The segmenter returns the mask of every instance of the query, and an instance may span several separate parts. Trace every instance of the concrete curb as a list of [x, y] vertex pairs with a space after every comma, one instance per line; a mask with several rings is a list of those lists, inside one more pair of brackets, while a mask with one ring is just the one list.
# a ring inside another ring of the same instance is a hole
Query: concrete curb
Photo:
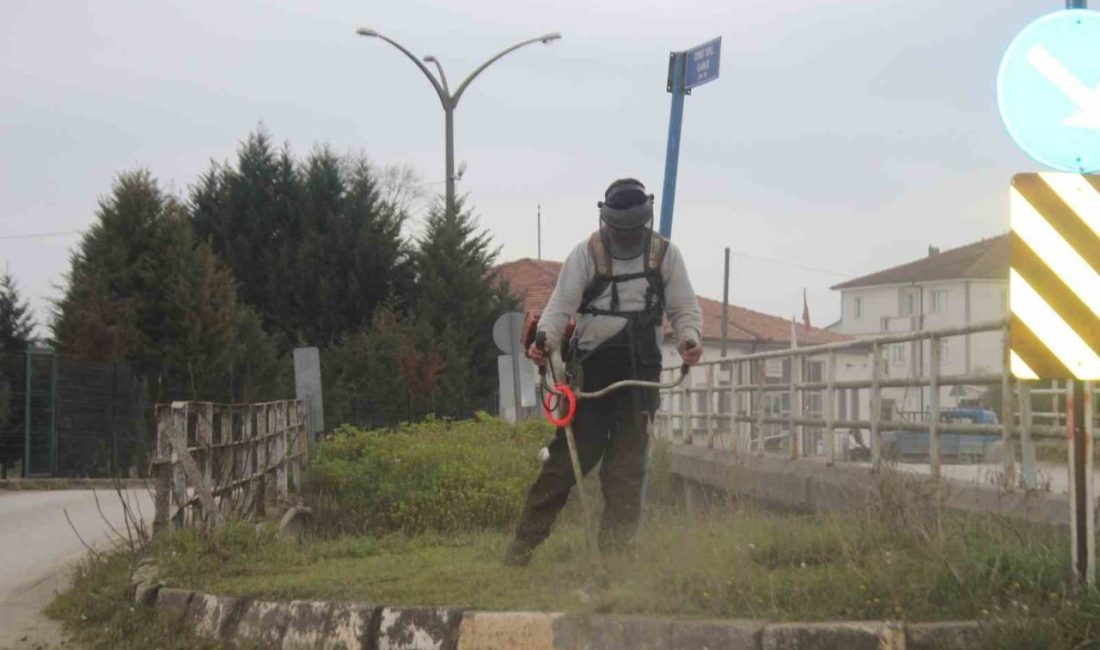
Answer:
[[486, 612], [448, 608], [385, 607], [368, 603], [309, 601], [271, 602], [162, 587], [153, 564], [144, 559], [132, 576], [131, 595], [136, 604], [149, 605], [170, 622], [189, 626], [200, 638], [235, 643], [251, 643], [284, 650], [345, 649], [378, 650], [820, 650], [841, 648], [855, 650], [945, 650], [966, 648], [980, 628], [976, 621], [913, 624], [871, 621], [812, 623], [777, 623], [747, 620], [683, 620], [667, 617], [592, 615], [532, 612]]
[[[99, 490], [115, 490], [115, 479], [46, 478], [36, 479], [0, 479], [0, 491], [8, 490], [13, 491], [86, 490], [94, 489]], [[125, 489], [143, 488], [147, 487], [152, 489], [154, 485], [153, 479], [128, 479], [120, 479], [120, 486]]]

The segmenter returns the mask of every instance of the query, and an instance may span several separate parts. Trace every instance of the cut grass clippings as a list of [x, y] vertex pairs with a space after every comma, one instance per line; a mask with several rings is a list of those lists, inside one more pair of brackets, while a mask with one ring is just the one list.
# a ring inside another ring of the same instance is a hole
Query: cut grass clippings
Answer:
[[509, 537], [498, 533], [343, 538], [296, 542], [242, 527], [210, 537], [184, 532], [158, 545], [159, 562], [171, 584], [214, 592], [278, 599], [358, 600], [389, 605], [453, 606], [487, 610], [528, 610], [667, 615], [694, 618], [747, 618], [792, 621], [893, 619], [915, 621], [1047, 617], [1073, 608], [1074, 596], [1066, 589], [1067, 547], [1060, 535], [1037, 529], [1025, 535], [982, 520], [956, 519], [944, 522], [942, 544], [930, 543], [904, 530], [873, 526], [852, 517], [780, 516], [741, 506], [696, 519], [674, 514], [651, 514], [633, 550], [606, 561], [606, 587], [592, 580], [599, 568], [587, 553], [581, 528], [572, 525], [556, 531], [527, 568], [506, 568], [500, 563]]

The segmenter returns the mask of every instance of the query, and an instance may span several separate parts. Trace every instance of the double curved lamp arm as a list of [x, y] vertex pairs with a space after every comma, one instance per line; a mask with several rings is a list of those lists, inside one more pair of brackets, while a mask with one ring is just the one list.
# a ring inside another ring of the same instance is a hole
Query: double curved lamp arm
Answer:
[[493, 63], [510, 53], [522, 47], [538, 42], [548, 44], [562, 37], [559, 33], [551, 33], [521, 42], [506, 49], [492, 57], [472, 72], [461, 84], [452, 96], [449, 91], [449, 87], [440, 62], [433, 56], [424, 57], [425, 62], [434, 63], [439, 73], [439, 80], [436, 79], [422, 61], [400, 44], [386, 36], [372, 29], [360, 28], [356, 32], [362, 36], [378, 38], [392, 45], [406, 55], [421, 71], [430, 81], [445, 109], [452, 109], [456, 107], [465, 90], [478, 75]]

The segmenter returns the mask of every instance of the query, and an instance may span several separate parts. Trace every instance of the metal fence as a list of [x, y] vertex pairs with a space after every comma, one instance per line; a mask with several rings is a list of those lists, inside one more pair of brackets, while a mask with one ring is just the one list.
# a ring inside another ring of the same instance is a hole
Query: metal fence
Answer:
[[161, 529], [168, 525], [214, 524], [228, 516], [247, 518], [264, 515], [269, 506], [286, 501], [291, 488], [299, 488], [308, 460], [308, 409], [304, 399], [252, 404], [217, 404], [206, 402], [178, 402], [156, 405], [157, 452], [154, 464], [156, 479], [156, 509], [154, 528]]
[[[1006, 332], [1007, 320], [976, 325], [896, 334], [816, 346], [778, 350], [702, 362], [692, 369], [692, 376], [677, 389], [662, 392], [661, 407], [655, 418], [656, 433], [691, 445], [702, 436], [708, 446], [724, 448], [734, 453], [782, 452], [792, 457], [819, 457], [830, 465], [840, 460], [861, 460], [860, 451], [877, 467], [883, 460], [883, 432], [927, 432], [930, 474], [942, 475], [941, 433], [999, 436], [1003, 445], [998, 456], [1006, 477], [1015, 477], [1016, 443], [1020, 444], [1023, 487], [1037, 488], [1035, 441], [1045, 439], [1066, 441], [1066, 415], [1061, 409], [1071, 391], [1071, 382], [1017, 382], [1008, 372], [943, 374], [940, 342], [951, 337]], [[997, 423], [942, 423], [941, 392], [944, 387], [998, 387]], [[926, 342], [932, 354], [927, 372], [903, 377], [885, 377], [887, 345]], [[891, 388], [927, 388], [931, 403], [925, 412], [907, 413], [883, 408], [883, 390]], [[837, 380], [838, 354], [855, 352], [869, 355], [869, 377]], [[837, 418], [838, 396], [845, 391], [870, 397], [867, 418]], [[770, 360], [784, 360], [789, 365], [784, 382], [769, 381], [763, 367]], [[808, 360], [818, 361], [819, 377], [808, 377]], [[1045, 410], [1032, 408], [1035, 401], [1043, 398], [1054, 405]], [[1090, 434], [1095, 426], [1093, 414], [1086, 419]], [[679, 367], [666, 369], [666, 379], [679, 371]], [[1085, 389], [1094, 393], [1095, 388], [1088, 382]], [[766, 399], [771, 395], [782, 396], [782, 400]], [[780, 409], [768, 407], [778, 403], [785, 405]]]
[[148, 402], [141, 384], [125, 364], [94, 361], [56, 353], [50, 349], [33, 347], [26, 350], [0, 351], [0, 475], [28, 477], [50, 476], [79, 477], [124, 476], [141, 473], [149, 444], [147, 432]]

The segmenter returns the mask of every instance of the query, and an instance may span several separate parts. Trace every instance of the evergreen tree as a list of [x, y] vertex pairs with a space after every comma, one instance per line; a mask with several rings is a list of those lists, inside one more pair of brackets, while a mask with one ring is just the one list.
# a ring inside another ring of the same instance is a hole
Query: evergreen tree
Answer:
[[393, 426], [403, 421], [416, 421], [432, 411], [442, 368], [442, 357], [434, 347], [432, 331], [422, 322], [415, 322], [396, 311], [391, 300], [376, 308], [371, 324], [350, 336], [341, 344], [331, 349], [325, 365], [330, 367], [331, 379], [327, 384], [333, 388], [325, 397], [326, 417], [334, 423], [349, 423], [361, 426]]
[[8, 269], [0, 279], [0, 350], [23, 350], [34, 340], [33, 333], [35, 325], [33, 318], [29, 311], [29, 305], [21, 299], [20, 293], [14, 278]]
[[0, 351], [5, 353], [0, 359], [0, 478], [7, 478], [7, 467], [22, 459], [23, 443], [23, 433], [21, 423], [23, 404], [13, 387], [20, 385], [23, 378], [24, 360], [22, 351], [32, 342], [34, 325], [27, 303], [22, 300], [16, 283], [9, 269], [0, 279]]
[[235, 168], [214, 166], [192, 190], [191, 213], [197, 236], [210, 242], [215, 252], [232, 268], [241, 284], [240, 299], [256, 309], [267, 331], [280, 334], [286, 346], [298, 344], [325, 346], [369, 323], [374, 308], [392, 294], [401, 306], [411, 292], [412, 273], [400, 232], [405, 214], [381, 200], [369, 165], [362, 158], [341, 158], [325, 147], [317, 149], [301, 165], [295, 162], [287, 149], [276, 153], [266, 132], [258, 130], [241, 146]]
[[489, 407], [497, 388], [497, 350], [492, 340], [492, 327], [498, 315], [517, 308], [519, 302], [507, 289], [494, 280], [491, 271], [497, 256], [490, 234], [477, 228], [476, 218], [464, 207], [464, 199], [457, 202], [455, 213], [448, 212], [442, 200], [437, 201], [430, 210], [425, 229], [418, 242], [416, 257], [417, 283], [416, 312], [434, 331], [442, 356], [443, 368], [440, 380], [440, 399], [436, 410], [443, 415], [465, 418], [475, 410]]
[[56, 344], [62, 352], [105, 361], [124, 362], [149, 382], [150, 394], [155, 402], [164, 399], [207, 399], [226, 401], [235, 398], [231, 377], [247, 351], [264, 350], [266, 343], [249, 324], [249, 309], [237, 303], [236, 288], [231, 272], [221, 264], [207, 244], [196, 244], [184, 209], [174, 198], [164, 195], [147, 170], [121, 174], [108, 197], [101, 200], [97, 223], [93, 225], [72, 257], [64, 295], [56, 304], [52, 328]]

